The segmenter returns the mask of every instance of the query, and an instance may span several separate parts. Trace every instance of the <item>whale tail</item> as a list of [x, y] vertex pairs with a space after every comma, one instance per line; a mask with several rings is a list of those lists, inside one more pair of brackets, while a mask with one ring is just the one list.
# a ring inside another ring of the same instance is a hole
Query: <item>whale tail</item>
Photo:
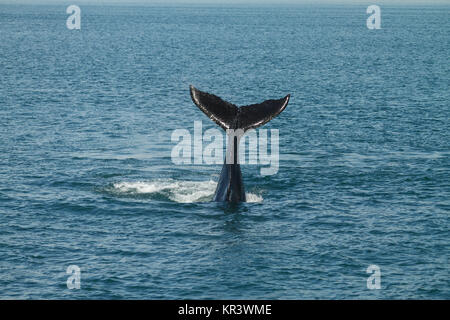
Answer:
[[191, 97], [194, 103], [212, 120], [225, 130], [230, 129], [243, 129], [245, 131], [259, 127], [268, 122], [282, 112], [286, 107], [290, 99], [290, 95], [288, 95], [283, 98], [276, 100], [267, 100], [261, 103], [243, 106], [239, 107], [229, 102], [223, 100], [219, 97], [215, 95], [200, 91], [191, 85], [190, 88]]
[[[208, 117], [214, 121], [225, 130], [231, 129], [236, 130], [241, 128], [244, 132], [250, 129], [256, 128], [266, 123], [283, 111], [286, 107], [289, 101], [290, 95], [278, 100], [267, 100], [261, 103], [239, 107], [233, 104], [223, 100], [217, 96], [201, 91], [190, 85], [190, 91], [192, 100]], [[234, 135], [227, 149], [227, 158], [223, 166], [213, 200], [214, 201], [245, 202], [246, 198], [242, 176], [238, 159], [238, 136]], [[228, 163], [227, 159], [232, 159], [231, 163]]]

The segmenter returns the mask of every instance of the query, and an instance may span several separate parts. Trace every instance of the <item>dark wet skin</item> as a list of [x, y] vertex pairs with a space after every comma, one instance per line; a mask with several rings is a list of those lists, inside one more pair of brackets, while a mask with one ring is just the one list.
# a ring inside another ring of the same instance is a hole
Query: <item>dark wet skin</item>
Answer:
[[[237, 137], [234, 137], [233, 152], [233, 164], [227, 164], [226, 158], [223, 166], [213, 200], [214, 201], [222, 202], [226, 201], [231, 202], [245, 202], [246, 200], [245, 191], [241, 172], [240, 165], [237, 160], [238, 145], [238, 141]], [[228, 153], [230, 150], [227, 150]]]

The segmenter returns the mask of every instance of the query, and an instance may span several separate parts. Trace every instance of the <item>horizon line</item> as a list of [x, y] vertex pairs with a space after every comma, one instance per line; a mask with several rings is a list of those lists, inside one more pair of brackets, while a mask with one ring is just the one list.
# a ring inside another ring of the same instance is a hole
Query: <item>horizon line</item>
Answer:
[[381, 6], [410, 6], [425, 5], [429, 6], [438, 5], [450, 5], [447, 0], [436, 0], [432, 1], [420, 0], [402, 0], [384, 1], [339, 0], [335, 1], [329, 0], [320, 0], [316, 1], [312, 0], [264, 0], [260, 1], [256, 0], [246, 0], [242, 1], [236, 0], [155, 0], [148, 1], [144, 0], [89, 0], [74, 0], [70, 1], [50, 0], [44, 0], [40, 1], [32, 0], [0, 0], [0, 5], [59, 5], [63, 6], [76, 5], [90, 6], [107, 5], [124, 5], [128, 6], [145, 5], [171, 6], [178, 5], [215, 5], [219, 6], [236, 5], [249, 5], [256, 6], [275, 5], [279, 6], [294, 5], [360, 5], [368, 6], [374, 4]]

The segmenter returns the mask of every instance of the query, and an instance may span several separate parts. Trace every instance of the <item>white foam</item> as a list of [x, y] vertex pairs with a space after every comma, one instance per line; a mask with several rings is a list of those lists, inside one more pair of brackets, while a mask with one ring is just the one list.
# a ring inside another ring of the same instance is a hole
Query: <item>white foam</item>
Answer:
[[[148, 181], [124, 182], [113, 183], [114, 192], [129, 194], [162, 194], [166, 196], [171, 200], [176, 202], [183, 203], [201, 202], [210, 201], [212, 198], [216, 188], [217, 182], [211, 180], [209, 181], [196, 181], [174, 180], [170, 179], [162, 180]], [[258, 195], [246, 192], [247, 202], [262, 202], [263, 198]]]
[[261, 202], [263, 201], [263, 197], [259, 195], [251, 193], [246, 193], [246, 201], [252, 203], [256, 203]]
[[160, 184], [156, 182], [144, 182], [138, 181], [136, 182], [125, 182], [115, 183], [113, 186], [117, 191], [125, 193], [143, 193], [141, 194], [152, 193], [157, 192], [163, 190], [166, 186]]

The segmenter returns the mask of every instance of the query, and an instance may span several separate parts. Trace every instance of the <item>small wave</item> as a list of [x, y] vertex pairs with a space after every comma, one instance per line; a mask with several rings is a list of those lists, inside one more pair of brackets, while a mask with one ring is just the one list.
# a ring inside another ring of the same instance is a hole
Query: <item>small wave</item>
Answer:
[[[142, 181], [130, 182], [117, 182], [112, 185], [113, 191], [115, 193], [126, 195], [161, 195], [166, 197], [173, 201], [181, 203], [204, 202], [211, 201], [216, 188], [217, 182], [211, 180], [209, 181], [179, 181], [170, 179], [168, 180]], [[246, 193], [247, 202], [262, 202], [263, 198], [259, 195], [251, 193]]]

